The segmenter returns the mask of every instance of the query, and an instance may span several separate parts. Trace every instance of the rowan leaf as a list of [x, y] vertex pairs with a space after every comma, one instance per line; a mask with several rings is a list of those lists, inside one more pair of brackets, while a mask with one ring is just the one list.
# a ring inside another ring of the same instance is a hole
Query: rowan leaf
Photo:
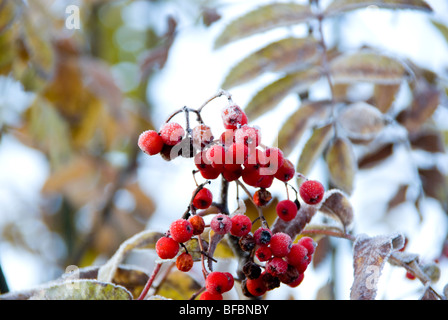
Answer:
[[314, 129], [312, 134], [310, 138], [309, 138], [301, 152], [296, 169], [298, 173], [299, 172], [306, 176], [308, 175], [315, 163], [317, 159], [321, 156], [328, 145], [330, 141], [334, 134], [334, 128], [332, 124], [329, 124], [324, 126]]
[[223, 88], [227, 89], [247, 82], [266, 72], [273, 72], [277, 71], [292, 72], [302, 69], [310, 64], [315, 62], [319, 55], [318, 42], [313, 38], [297, 38], [291, 37], [274, 42], [251, 54], [231, 69], [222, 85]]
[[374, 149], [369, 151], [358, 159], [358, 168], [361, 169], [367, 169], [372, 168], [377, 165], [381, 163], [386, 159], [392, 155], [394, 147], [393, 143], [386, 143]]
[[426, 2], [422, 0], [334, 0], [325, 10], [324, 15], [329, 16], [343, 13], [359, 9], [366, 8], [370, 6], [374, 6], [379, 8], [390, 9], [409, 9], [418, 10], [426, 12], [431, 12], [432, 10], [430, 6]]
[[388, 56], [366, 50], [365, 50], [354, 53], [349, 53], [341, 55], [333, 59], [330, 63], [330, 67], [333, 80], [336, 83], [345, 83], [368, 82], [380, 84], [400, 84], [405, 79], [406, 73], [406, 67], [402, 62]]
[[336, 137], [330, 144], [326, 154], [326, 160], [330, 175], [330, 181], [335, 187], [340, 189], [349, 195], [352, 193], [354, 180], [357, 169], [357, 165], [351, 142], [346, 137]]
[[254, 119], [264, 114], [272, 109], [280, 103], [288, 94], [295, 93], [299, 94], [305, 91], [315, 82], [320, 78], [320, 72], [316, 69], [308, 69], [308, 70], [291, 73], [275, 81], [259, 91], [251, 100], [245, 108], [245, 112], [250, 119]]
[[447, 43], [448, 45], [448, 27], [447, 25], [433, 19], [431, 19], [431, 23], [433, 24], [443, 37]]
[[383, 113], [386, 113], [390, 109], [394, 102], [397, 94], [400, 88], [399, 84], [388, 85], [380, 84], [376, 84], [374, 88], [373, 101], [373, 105], [377, 108]]
[[178, 300], [189, 300], [193, 294], [197, 292], [202, 286], [194, 279], [190, 273], [173, 270], [168, 275], [164, 280], [158, 289], [158, 295], [169, 299]]
[[331, 102], [326, 100], [321, 100], [323, 101], [307, 102], [303, 103], [284, 123], [280, 130], [277, 138], [278, 146], [283, 152], [287, 157], [296, 146], [305, 131], [311, 126], [313, 122], [325, 116], [329, 111]]
[[215, 41], [215, 49], [223, 46], [229, 43], [258, 33], [263, 32], [279, 27], [299, 24], [315, 18], [309, 6], [292, 3], [273, 3], [255, 9], [229, 23]]
[[31, 296], [30, 300], [132, 300], [132, 295], [127, 289], [121, 286], [109, 283], [93, 280], [82, 279], [80, 280], [70, 280], [44, 287], [38, 290]]
[[344, 107], [338, 114], [337, 120], [340, 127], [344, 129], [348, 137], [357, 140], [371, 140], [376, 137], [379, 132], [386, 126], [386, 122], [381, 112], [375, 107], [364, 102], [358, 102]]
[[409, 185], [403, 184], [399, 186], [395, 194], [388, 202], [387, 207], [387, 211], [391, 210], [397, 206], [405, 202], [406, 200], [406, 196]]
[[404, 236], [397, 233], [389, 235], [382, 235], [374, 237], [369, 237], [365, 234], [361, 234], [356, 237], [353, 248], [354, 252], [353, 255], [354, 277], [354, 281], [351, 288], [350, 297], [353, 300], [371, 300], [375, 299], [377, 291], [377, 284], [384, 265], [387, 261], [391, 254], [400, 249], [404, 246]]
[[347, 196], [341, 190], [335, 189], [330, 190], [326, 191], [319, 210], [325, 214], [340, 222], [345, 230], [351, 226], [353, 222], [354, 217], [354, 213], [353, 208]]
[[418, 171], [420, 177], [423, 190], [426, 196], [439, 200], [444, 210], [448, 210], [448, 179], [436, 166], [425, 169], [423, 168], [419, 168]]
[[101, 266], [98, 272], [98, 281], [111, 282], [119, 266], [131, 250], [139, 248], [139, 249], [146, 248], [155, 248], [155, 245], [158, 239], [164, 235], [159, 232], [149, 230], [145, 230], [141, 232], [136, 234], [122, 243], [118, 249], [115, 253], [105, 264]]

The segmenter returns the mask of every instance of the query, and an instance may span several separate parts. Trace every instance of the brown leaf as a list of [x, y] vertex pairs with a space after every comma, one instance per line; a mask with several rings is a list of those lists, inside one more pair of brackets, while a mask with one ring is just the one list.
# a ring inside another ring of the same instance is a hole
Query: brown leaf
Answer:
[[288, 156], [297, 145], [304, 132], [316, 121], [325, 117], [329, 111], [331, 102], [323, 100], [325, 101], [306, 102], [301, 105], [285, 122], [282, 127], [277, 138], [278, 146], [283, 152], [285, 156]]
[[377, 285], [383, 267], [386, 262], [392, 253], [402, 248], [404, 244], [404, 237], [400, 234], [382, 235], [371, 238], [364, 234], [357, 236], [354, 245], [354, 265], [354, 281], [351, 288], [350, 298], [353, 300], [371, 300], [375, 299], [377, 291]]
[[138, 298], [144, 287], [149, 277], [144, 271], [136, 269], [132, 267], [123, 265], [118, 267], [113, 279], [112, 282], [118, 285], [125, 287], [132, 295], [134, 299]]
[[325, 158], [330, 174], [330, 180], [335, 187], [340, 189], [350, 195], [353, 189], [353, 183], [357, 169], [357, 165], [352, 145], [348, 139], [344, 137], [337, 137], [331, 142], [326, 154]]
[[424, 85], [420, 87], [413, 91], [414, 96], [412, 103], [410, 107], [405, 109], [397, 115], [396, 120], [401, 124], [411, 133], [418, 131], [428, 118], [430, 118], [438, 106], [440, 101], [440, 91], [436, 88], [428, 85]]
[[385, 126], [386, 123], [381, 112], [376, 108], [371, 105], [364, 102], [357, 102], [343, 108], [341, 112], [338, 115], [338, 123], [345, 131], [348, 137], [358, 140], [366, 140], [368, 141], [374, 139], [381, 131]]
[[422, 0], [335, 0], [327, 7], [324, 14], [327, 15], [334, 15], [343, 13], [358, 9], [365, 8], [372, 6], [380, 8], [389, 9], [409, 9], [418, 10], [426, 12], [431, 12], [432, 10], [430, 6], [426, 2]]
[[324, 199], [323, 197], [322, 203], [319, 209], [320, 211], [341, 222], [344, 229], [345, 230], [351, 226], [353, 222], [354, 216], [353, 208], [349, 200], [345, 194], [339, 190], [333, 189], [325, 192]]
[[228, 24], [223, 31], [215, 41], [215, 48], [221, 47], [233, 41], [282, 26], [294, 25], [308, 21], [314, 18], [314, 16], [309, 6], [292, 3], [275, 3], [271, 4], [265, 5], [251, 11]]
[[383, 84], [400, 84], [406, 75], [406, 69], [403, 63], [390, 57], [366, 50], [350, 54], [344, 54], [333, 59], [330, 64], [331, 72], [333, 79], [335, 83], [345, 83], [368, 82]]
[[422, 150], [433, 153], [445, 153], [445, 147], [442, 134], [441, 132], [435, 129], [426, 128], [417, 132], [409, 136], [410, 143], [412, 148]]
[[318, 43], [314, 38], [295, 38], [291, 37], [274, 42], [251, 54], [233, 67], [227, 75], [222, 87], [226, 89], [236, 86], [249, 81], [266, 72], [277, 72], [275, 71], [292, 72], [297, 71], [316, 61], [319, 56]]
[[250, 101], [245, 109], [248, 118], [252, 120], [266, 113], [275, 107], [288, 95], [292, 93], [301, 93], [305, 91], [315, 82], [320, 78], [320, 72], [316, 69], [309, 69], [289, 74], [275, 81], [259, 91]]
[[377, 165], [379, 164], [393, 154], [393, 149], [394, 145], [391, 143], [387, 143], [385, 144], [380, 146], [370, 151], [362, 156], [358, 159], [358, 168], [361, 169], [367, 169], [372, 168]]
[[374, 106], [379, 109], [382, 113], [386, 113], [391, 107], [394, 101], [399, 90], [400, 86], [399, 84], [388, 85], [384, 84], [376, 84], [374, 88], [373, 103]]
[[334, 129], [332, 124], [329, 124], [322, 127], [314, 129], [313, 133], [306, 143], [300, 155], [296, 169], [296, 171], [301, 173], [306, 176], [308, 175], [317, 160], [323, 153], [334, 134]]
[[387, 211], [391, 210], [402, 203], [406, 201], [406, 196], [409, 185], [400, 185], [398, 188], [397, 192], [395, 194], [389, 201], [387, 205]]
[[200, 283], [197, 282], [190, 273], [173, 270], [168, 275], [163, 282], [157, 292], [160, 296], [171, 299], [176, 300], [187, 300], [202, 287]]
[[428, 169], [419, 168], [418, 171], [421, 179], [422, 187], [426, 195], [435, 199], [441, 202], [441, 204], [445, 210], [448, 208], [448, 183], [447, 178], [437, 167], [433, 167]]

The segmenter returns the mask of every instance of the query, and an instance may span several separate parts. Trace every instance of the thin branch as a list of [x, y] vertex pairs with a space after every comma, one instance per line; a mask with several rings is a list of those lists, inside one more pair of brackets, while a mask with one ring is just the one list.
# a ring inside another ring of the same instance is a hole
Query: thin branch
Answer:
[[145, 286], [137, 300], [144, 300], [144, 299], [146, 296], [153, 283], [155, 278], [160, 270], [162, 264], [160, 263], [156, 263], [155, 267], [150, 277], [145, 285]]

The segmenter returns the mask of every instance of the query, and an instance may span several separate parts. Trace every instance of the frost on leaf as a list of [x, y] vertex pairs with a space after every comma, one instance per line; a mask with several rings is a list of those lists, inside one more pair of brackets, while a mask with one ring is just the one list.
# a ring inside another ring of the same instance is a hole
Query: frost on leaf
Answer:
[[364, 234], [359, 235], [354, 242], [354, 281], [351, 288], [350, 298], [353, 300], [371, 300], [375, 299], [377, 291], [377, 285], [383, 266], [393, 252], [401, 249], [404, 245], [404, 236], [397, 233], [389, 235], [384, 235], [373, 237], [369, 237]]
[[354, 217], [353, 208], [350, 202], [345, 194], [341, 191], [337, 189], [333, 189], [326, 192], [323, 200], [319, 210], [324, 213], [332, 217], [341, 222], [344, 229], [349, 228], [353, 222]]

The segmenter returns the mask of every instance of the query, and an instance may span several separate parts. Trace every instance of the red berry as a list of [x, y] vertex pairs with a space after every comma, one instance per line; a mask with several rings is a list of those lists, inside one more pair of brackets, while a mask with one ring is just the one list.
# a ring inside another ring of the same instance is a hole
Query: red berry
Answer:
[[282, 151], [278, 148], [274, 147], [270, 147], [265, 150], [265, 151], [267, 162], [265, 166], [266, 168], [260, 173], [274, 175], [283, 164], [284, 160], [284, 156]]
[[188, 220], [191, 224], [193, 228], [193, 235], [198, 235], [202, 233], [203, 232], [205, 228], [205, 224], [204, 220], [201, 216], [197, 215], [193, 215], [188, 218]]
[[300, 238], [297, 243], [305, 247], [306, 248], [308, 252], [308, 256], [314, 254], [315, 250], [316, 246], [317, 248], [317, 243], [310, 237], [305, 236], [301, 238]]
[[181, 243], [188, 241], [193, 235], [193, 227], [189, 221], [185, 219], [178, 219], [171, 223], [170, 228], [170, 234], [173, 239], [178, 242]]
[[229, 146], [225, 153], [225, 159], [224, 168], [228, 170], [232, 171], [239, 168], [246, 160], [248, 156], [248, 147], [243, 143], [233, 143], [233, 144]]
[[272, 233], [269, 228], [260, 227], [255, 231], [253, 236], [256, 244], [262, 246], [269, 244], [272, 238]]
[[247, 124], [247, 117], [243, 110], [238, 106], [234, 104], [230, 104], [224, 108], [221, 113], [221, 115], [225, 129], [236, 129], [240, 126]]
[[180, 142], [184, 136], [185, 135], [185, 131], [181, 125], [177, 123], [173, 122], [168, 123], [164, 124], [160, 130], [160, 135], [166, 145], [173, 146]]
[[267, 288], [263, 280], [263, 277], [260, 275], [258, 278], [254, 279], [247, 279], [245, 284], [246, 286], [247, 291], [254, 296], [261, 296], [266, 293], [267, 289]]
[[414, 280], [416, 279], [415, 275], [408, 271], [406, 273], [406, 278], [410, 280]]
[[218, 234], [222, 235], [227, 233], [231, 231], [232, 223], [231, 219], [228, 215], [222, 214], [217, 214], [217, 215], [213, 217], [210, 223], [210, 226], [212, 230]]
[[192, 131], [193, 145], [198, 149], [202, 149], [208, 145], [213, 141], [214, 137], [211, 131], [210, 127], [204, 124], [200, 124], [192, 129]]
[[193, 204], [195, 208], [200, 209], [204, 209], [208, 208], [211, 204], [213, 200], [213, 196], [212, 192], [209, 189], [205, 188], [201, 188], [203, 189], [199, 190], [193, 200]]
[[222, 174], [223, 178], [227, 180], [229, 182], [234, 181], [240, 178], [243, 172], [243, 168], [240, 165], [237, 166], [229, 169], [225, 167], [223, 168]]
[[223, 272], [214, 271], [214, 272], [209, 273], [206, 279], [205, 283], [206, 291], [207, 291], [213, 294], [221, 294], [229, 290], [229, 277]]
[[325, 190], [323, 186], [320, 182], [313, 180], [308, 180], [304, 182], [303, 182], [300, 187], [299, 189], [299, 193], [304, 202], [311, 205], [319, 203], [323, 198]]
[[267, 190], [263, 188], [261, 188], [255, 192], [253, 196], [254, 203], [258, 206], [260, 207], [264, 207], [265, 206], [271, 201], [272, 197], [271, 193]]
[[215, 179], [221, 174], [221, 170], [219, 169], [215, 169], [211, 164], [206, 155], [206, 151], [202, 151], [202, 152], [197, 153], [194, 158], [194, 161], [196, 166], [201, 174], [205, 179], [209, 179], [211, 180]]
[[296, 205], [293, 201], [289, 200], [283, 200], [279, 202], [278, 203], [276, 207], [276, 211], [279, 218], [285, 221], [290, 221], [296, 217], [298, 210]]
[[141, 133], [138, 139], [138, 145], [141, 150], [149, 155], [154, 155], [160, 153], [164, 145], [163, 139], [162, 138], [156, 131], [152, 130], [148, 130]]
[[222, 295], [218, 293], [219, 294], [214, 294], [207, 291], [204, 291], [200, 296], [199, 300], [223, 300], [223, 296]]
[[261, 132], [258, 128], [250, 126], [246, 124], [235, 130], [234, 137], [236, 143], [243, 143], [247, 146], [252, 150], [254, 150], [261, 142]]
[[226, 148], [235, 142], [235, 139], [234, 134], [235, 130], [231, 129], [227, 129], [221, 134], [220, 139], [220, 143]]
[[286, 272], [288, 267], [288, 263], [286, 261], [279, 257], [274, 257], [267, 262], [265, 266], [267, 272], [273, 275], [274, 276], [278, 276]]
[[274, 234], [273, 233], [270, 243], [270, 245], [273, 256], [278, 257], [285, 257], [290, 251], [292, 245], [292, 241], [291, 237], [287, 234], [282, 232], [278, 232]]
[[207, 159], [210, 163], [213, 168], [217, 169], [222, 171], [225, 161], [225, 150], [223, 146], [219, 145], [214, 145], [207, 150], [206, 155]]
[[256, 250], [255, 255], [261, 263], [262, 262], [267, 261], [271, 259], [272, 257], [272, 252], [269, 246], [261, 246]]
[[287, 283], [287, 285], [294, 288], [300, 285], [302, 282], [304, 278], [304, 273], [300, 273], [298, 277], [299, 278], [295, 278], [297, 279], [289, 283]]
[[176, 260], [176, 266], [178, 270], [184, 272], [188, 272], [193, 266], [194, 261], [193, 260], [192, 256], [188, 253], [184, 252], [178, 256]]
[[249, 152], [248, 157], [245, 163], [244, 164], [245, 168], [258, 168], [262, 166], [266, 166], [268, 162], [266, 155], [265, 150], [257, 149], [249, 149]]
[[177, 254], [179, 250], [179, 243], [171, 238], [169, 237], [164, 236], [159, 239], [156, 243], [156, 247], [155, 247], [157, 255], [162, 259], [170, 259], [174, 258]]
[[252, 227], [252, 223], [250, 218], [247, 216], [243, 214], [236, 214], [231, 218], [232, 226], [230, 232], [233, 235], [237, 237], [241, 237], [247, 235], [250, 231]]
[[292, 265], [301, 271], [305, 268], [305, 270], [309, 262], [308, 254], [308, 250], [302, 245], [297, 243], [292, 245], [290, 251], [287, 255], [286, 257], [286, 261], [291, 265]]
[[227, 277], [228, 281], [227, 285], [224, 289], [224, 292], [230, 291], [233, 288], [234, 284], [234, 278], [230, 272], [223, 272], [226, 277]]
[[284, 159], [283, 164], [277, 171], [274, 176], [279, 180], [285, 182], [289, 181], [293, 178], [295, 173], [295, 169], [293, 164], [290, 160], [286, 159]]

